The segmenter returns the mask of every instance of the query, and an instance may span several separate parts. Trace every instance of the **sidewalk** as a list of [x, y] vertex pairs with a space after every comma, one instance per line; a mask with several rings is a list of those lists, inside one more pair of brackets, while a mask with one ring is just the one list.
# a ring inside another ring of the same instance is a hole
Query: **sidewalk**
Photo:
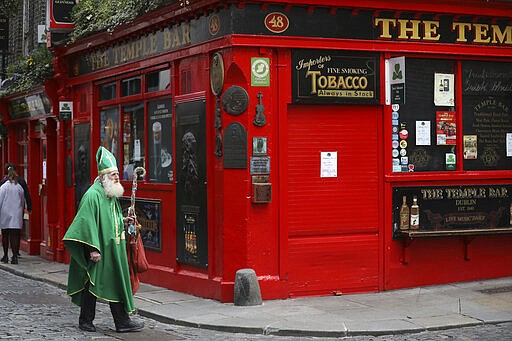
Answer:
[[[417, 332], [434, 329], [441, 329], [482, 324], [492, 324], [512, 321], [512, 277], [504, 278], [374, 293], [264, 301], [263, 305], [243, 307], [180, 293], [160, 287], [143, 284], [134, 299], [139, 314], [162, 322], [229, 332], [299, 336], [341, 337], [351, 335], [375, 335], [410, 332]], [[68, 265], [44, 260], [38, 256], [22, 255], [18, 265], [0, 263], [0, 268], [21, 276], [46, 282], [66, 289]]]

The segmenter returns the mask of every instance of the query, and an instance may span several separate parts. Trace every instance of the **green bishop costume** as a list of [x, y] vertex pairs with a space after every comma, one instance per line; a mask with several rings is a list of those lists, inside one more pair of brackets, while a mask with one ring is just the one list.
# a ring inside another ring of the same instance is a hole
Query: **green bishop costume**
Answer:
[[[89, 281], [89, 291], [95, 296], [110, 302], [122, 302], [127, 313], [132, 313], [135, 309], [130, 281], [124, 226], [122, 212], [119, 201], [116, 197], [107, 197], [101, 184], [97, 178], [84, 195], [80, 203], [78, 211], [72, 223], [63, 238], [63, 242], [70, 253], [71, 257], [69, 269], [67, 292], [72, 298], [72, 302], [80, 306], [81, 304], [82, 293]], [[117, 164], [111, 153], [101, 146], [96, 156], [98, 164], [99, 175], [117, 171]], [[89, 260], [90, 252], [96, 250], [101, 254], [100, 261], [96, 263]]]

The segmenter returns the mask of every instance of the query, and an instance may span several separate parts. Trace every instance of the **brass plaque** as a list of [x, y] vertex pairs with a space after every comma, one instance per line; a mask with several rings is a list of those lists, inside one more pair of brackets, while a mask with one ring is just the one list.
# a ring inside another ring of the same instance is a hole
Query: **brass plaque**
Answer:
[[221, 93], [224, 83], [224, 65], [222, 55], [219, 53], [215, 53], [212, 57], [210, 67], [210, 81], [211, 89], [214, 95], [217, 96]]

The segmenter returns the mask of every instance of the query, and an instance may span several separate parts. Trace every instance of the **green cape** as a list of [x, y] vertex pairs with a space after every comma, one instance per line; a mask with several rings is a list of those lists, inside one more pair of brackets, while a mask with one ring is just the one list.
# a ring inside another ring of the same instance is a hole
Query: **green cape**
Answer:
[[[73, 303], [81, 305], [81, 293], [86, 283], [90, 281], [89, 291], [96, 296], [110, 302], [123, 302], [125, 310], [129, 313], [135, 310], [129, 274], [123, 218], [121, 208], [117, 198], [107, 198], [103, 188], [99, 181], [95, 181], [82, 198], [78, 212], [63, 238], [63, 242], [71, 255], [68, 280], [67, 292], [72, 298]], [[101, 254], [101, 260], [97, 263], [92, 262], [89, 258], [89, 251], [96, 248]]]

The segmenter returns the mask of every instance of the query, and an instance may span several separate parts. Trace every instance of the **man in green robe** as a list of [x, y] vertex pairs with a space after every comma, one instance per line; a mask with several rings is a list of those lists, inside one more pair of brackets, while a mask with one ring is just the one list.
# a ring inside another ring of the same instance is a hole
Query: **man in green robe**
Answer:
[[96, 157], [99, 175], [84, 195], [80, 203], [78, 211], [72, 223], [64, 236], [63, 241], [71, 256], [68, 281], [67, 292], [72, 298], [72, 302], [80, 306], [79, 328], [86, 331], [96, 331], [93, 321], [95, 317], [96, 299], [101, 298], [109, 303], [117, 332], [128, 332], [141, 330], [144, 326], [143, 322], [131, 320], [128, 314], [135, 310], [131, 286], [126, 249], [125, 230], [125, 224], [129, 224], [131, 218], [123, 218], [118, 198], [125, 191], [119, 181], [119, 174], [115, 158], [105, 147], [100, 147], [97, 152]]

